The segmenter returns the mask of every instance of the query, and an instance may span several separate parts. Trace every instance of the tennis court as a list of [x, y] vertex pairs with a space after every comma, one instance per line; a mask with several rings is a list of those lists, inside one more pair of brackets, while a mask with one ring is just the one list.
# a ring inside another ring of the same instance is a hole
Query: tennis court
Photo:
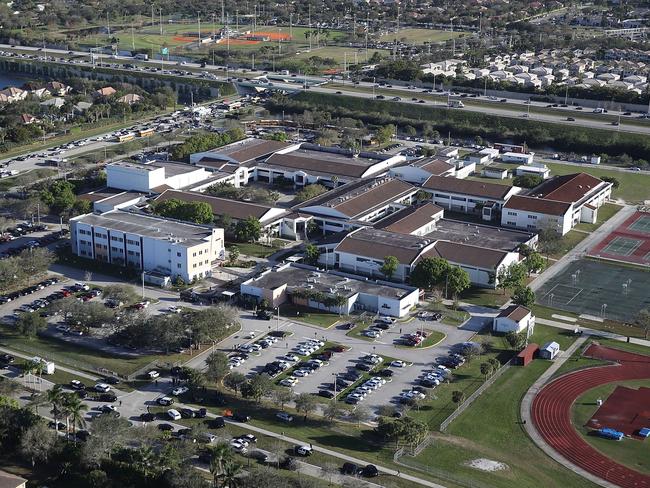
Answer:
[[641, 214], [637, 219], [628, 226], [629, 229], [638, 232], [650, 234], [650, 214]]
[[604, 239], [589, 250], [589, 256], [597, 258], [601, 258], [626, 262], [641, 265], [650, 266], [650, 214], [646, 211], [637, 211], [627, 219], [618, 227], [604, 238]]
[[571, 263], [564, 271], [547, 281], [537, 292], [537, 304], [579, 314], [585, 314], [625, 322], [633, 320], [641, 309], [650, 307], [650, 295], [647, 290], [650, 282], [650, 271], [588, 259], [582, 259]]

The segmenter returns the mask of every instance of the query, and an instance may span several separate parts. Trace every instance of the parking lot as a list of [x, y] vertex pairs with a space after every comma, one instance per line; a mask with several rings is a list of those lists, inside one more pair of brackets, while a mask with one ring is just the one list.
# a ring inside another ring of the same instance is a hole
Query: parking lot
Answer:
[[[387, 366], [393, 358], [406, 362], [405, 367], [391, 367], [393, 377], [384, 377], [388, 382], [370, 393], [359, 403], [373, 410], [385, 405], [396, 405], [399, 394], [419, 385], [419, 380], [423, 373], [434, 368], [436, 358], [447, 356], [454, 345], [470, 340], [495, 312], [478, 308], [471, 312], [476, 315], [462, 327], [448, 326], [436, 320], [422, 320], [418, 318], [405, 323], [399, 321], [374, 341], [346, 335], [349, 331], [339, 326], [325, 329], [281, 318], [279, 322], [274, 318], [268, 321], [258, 319], [251, 313], [242, 313], [242, 331], [226, 340], [218, 348], [229, 354], [242, 344], [258, 342], [266, 334], [279, 330], [291, 334], [258, 352], [248, 354], [248, 360], [233, 369], [249, 376], [262, 372], [266, 364], [280, 359], [288, 353], [293, 352], [299, 344], [311, 339], [343, 345], [347, 348], [344, 352], [335, 353], [320, 367], [307, 376], [299, 377], [292, 389], [295, 394], [306, 393], [317, 394], [319, 390], [328, 389], [333, 393], [333, 384], [336, 374], [341, 376], [351, 370], [355, 370], [355, 366], [365, 355], [374, 354], [387, 358], [383, 363]], [[423, 349], [416, 347], [395, 347], [396, 340], [406, 334], [413, 334], [422, 329], [435, 330], [445, 334], [445, 338], [437, 345]], [[285, 378], [287, 373], [279, 373], [278, 378]], [[346, 381], [348, 389], [354, 382]], [[255, 338], [250, 338], [250, 332], [255, 332]], [[305, 356], [299, 356], [302, 363]], [[344, 400], [344, 396], [339, 396], [339, 400]]]

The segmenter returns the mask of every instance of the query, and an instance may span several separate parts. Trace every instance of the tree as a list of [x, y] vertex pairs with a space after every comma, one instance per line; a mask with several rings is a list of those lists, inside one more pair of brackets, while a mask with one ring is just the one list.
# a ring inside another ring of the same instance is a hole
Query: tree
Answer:
[[32, 313], [22, 313], [19, 317], [16, 326], [19, 333], [30, 338], [32, 338], [36, 336], [38, 332], [47, 328], [47, 322], [46, 318], [40, 316], [36, 311]]
[[435, 257], [427, 257], [420, 260], [411, 272], [410, 279], [411, 284], [423, 289], [430, 290], [443, 281], [446, 277], [450, 269], [450, 266], [446, 259]]
[[522, 349], [524, 347], [527, 338], [526, 333], [522, 332], [518, 333], [518, 332], [511, 331], [506, 334], [505, 338], [508, 343], [513, 349], [518, 350]]
[[255, 376], [241, 385], [241, 392], [244, 398], [251, 398], [257, 403], [261, 402], [261, 398], [269, 394], [273, 389], [274, 385], [270, 377], [266, 373], [262, 373]]
[[108, 285], [104, 287], [102, 295], [104, 299], [111, 299], [116, 301], [121, 302], [126, 305], [130, 305], [139, 301], [140, 297], [135, 291], [133, 287], [128, 285], [122, 285], [117, 284], [113, 285]]
[[650, 334], [650, 310], [645, 308], [640, 310], [637, 315], [634, 321], [634, 324], [642, 329], [644, 333], [644, 338], [647, 339]]
[[81, 398], [75, 393], [64, 393], [62, 400], [62, 407], [71, 428], [74, 434], [77, 426], [84, 427], [86, 422], [85, 423], [84, 412], [88, 409], [88, 405], [82, 402]]
[[234, 455], [233, 451], [227, 443], [220, 443], [208, 449], [211, 457], [210, 470], [213, 477], [214, 483], [215, 486], [219, 486], [219, 482], [224, 472], [225, 464], [233, 459]]
[[218, 383], [229, 373], [228, 360], [227, 355], [219, 351], [213, 351], [206, 359], [207, 369], [205, 373], [210, 380]]
[[240, 255], [240, 251], [238, 247], [236, 246], [231, 246], [228, 250], [228, 260], [229, 264], [233, 265], [237, 262]]
[[167, 200], [158, 202], [152, 205], [152, 209], [155, 214], [166, 217], [173, 218], [179, 220], [188, 221], [200, 224], [207, 224], [212, 223], [214, 219], [211, 206], [205, 202], [187, 202], [176, 199]]
[[54, 417], [55, 425], [55, 429], [58, 433], [58, 420], [63, 411], [62, 407], [64, 398], [64, 394], [61, 385], [55, 385], [54, 387], [47, 391], [46, 396], [47, 402], [52, 406], [51, 412]]
[[317, 406], [316, 398], [312, 394], [308, 393], [301, 393], [296, 397], [295, 402], [295, 407], [297, 412], [305, 414], [303, 420], [306, 421], [308, 414], [309, 414], [316, 410]]
[[612, 183], [612, 188], [614, 189], [618, 189], [620, 185], [620, 183], [618, 179], [614, 177], [610, 176], [600, 176], [600, 180], [607, 182]]
[[198, 390], [204, 386], [206, 382], [206, 377], [204, 373], [200, 371], [190, 368], [185, 368], [184, 371], [186, 379], [187, 385], [190, 389], [195, 391]]
[[456, 390], [452, 392], [452, 402], [456, 404], [457, 406], [463, 403], [465, 399], [465, 393], [461, 391]]
[[461, 353], [467, 360], [469, 362], [476, 357], [480, 356], [484, 351], [484, 346], [480, 343], [472, 342], [462, 347]]
[[425, 423], [408, 416], [406, 416], [397, 420], [400, 429], [399, 436], [413, 445], [416, 445], [422, 442], [428, 434], [429, 428]]
[[295, 200], [297, 203], [301, 203], [316, 197], [322, 194], [327, 192], [327, 188], [322, 185], [318, 184], [311, 184], [304, 187], [303, 189], [296, 193]]
[[511, 289], [515, 289], [524, 286], [527, 275], [527, 270], [523, 263], [513, 263], [507, 267], [500, 269], [497, 275], [497, 287], [503, 289], [505, 294], [506, 290]]
[[448, 288], [452, 293], [454, 300], [457, 300], [459, 294], [466, 289], [470, 287], [471, 281], [468, 273], [464, 270], [458, 266], [452, 266], [447, 275]]
[[46, 189], [41, 192], [40, 197], [43, 202], [51, 208], [51, 211], [58, 215], [65, 213], [73, 207], [77, 199], [74, 192], [74, 186], [70, 182], [63, 180], [56, 180]]
[[486, 362], [487, 363], [481, 363], [480, 367], [480, 371], [482, 375], [483, 375], [485, 379], [493, 373], [493, 368], [491, 364]]
[[312, 265], [316, 265], [318, 261], [320, 255], [320, 251], [318, 247], [312, 244], [307, 244], [305, 248], [305, 260], [308, 264]]
[[381, 273], [385, 276], [387, 280], [391, 279], [397, 270], [399, 265], [399, 261], [396, 257], [392, 256], [386, 256], [382, 265], [380, 269]]
[[562, 238], [556, 230], [550, 228], [548, 229], [541, 229], [538, 233], [538, 247], [541, 252], [547, 255], [554, 254], [560, 251], [562, 247]]
[[239, 482], [239, 478], [243, 471], [243, 468], [241, 464], [232, 459], [226, 461], [223, 466], [222, 481], [222, 485], [220, 486], [231, 488], [237, 488]]
[[543, 177], [536, 175], [522, 175], [516, 176], [513, 180], [513, 185], [525, 188], [533, 188], [540, 185], [543, 181]]
[[537, 273], [541, 271], [544, 267], [546, 262], [544, 258], [539, 252], [533, 252], [528, 255], [524, 261], [524, 264], [527, 270], [529, 275], [532, 273]]
[[387, 144], [394, 136], [396, 132], [396, 127], [391, 124], [378, 128], [375, 135], [378, 142], [381, 145]]
[[46, 463], [53, 452], [57, 439], [55, 433], [48, 429], [46, 425], [42, 422], [38, 422], [27, 429], [23, 434], [20, 441], [20, 445], [19, 449], [22, 455], [29, 459], [33, 467], [38, 463]]
[[251, 216], [238, 222], [235, 226], [234, 233], [236, 240], [243, 242], [254, 242], [260, 239], [262, 231], [260, 221], [255, 217]]
[[225, 377], [223, 382], [226, 387], [232, 390], [236, 393], [240, 391], [241, 386], [246, 383], [246, 376], [239, 372], [232, 372]]
[[294, 395], [291, 389], [285, 388], [278, 388], [273, 390], [272, 394], [273, 400], [280, 408], [283, 411], [286, 404], [293, 400]]
[[327, 403], [323, 411], [323, 414], [326, 419], [331, 422], [342, 415], [346, 411], [340, 407], [334, 399], [328, 403]]
[[387, 443], [393, 441], [398, 444], [401, 433], [401, 426], [395, 420], [388, 418], [384, 417], [380, 417], [378, 421], [378, 425], [374, 430], [377, 435], [383, 442]]
[[371, 418], [371, 413], [368, 407], [362, 405], [357, 405], [349, 414], [350, 421], [356, 421], [359, 426], [361, 422], [366, 421]]
[[535, 303], [535, 294], [533, 290], [529, 287], [517, 287], [512, 295], [512, 299], [515, 304], [523, 306], [529, 308]]

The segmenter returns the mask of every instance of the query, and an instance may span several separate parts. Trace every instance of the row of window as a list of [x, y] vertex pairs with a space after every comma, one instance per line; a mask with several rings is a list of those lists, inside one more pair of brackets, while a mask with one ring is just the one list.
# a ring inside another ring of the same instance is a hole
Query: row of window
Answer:
[[127, 239], [127, 244], [131, 245], [140, 246], [140, 242], [137, 240], [135, 240]]

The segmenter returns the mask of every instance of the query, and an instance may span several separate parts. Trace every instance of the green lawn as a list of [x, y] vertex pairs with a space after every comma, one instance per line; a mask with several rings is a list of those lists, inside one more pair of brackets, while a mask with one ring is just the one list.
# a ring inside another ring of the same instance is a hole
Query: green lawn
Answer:
[[[534, 381], [550, 366], [551, 362], [536, 360], [525, 368], [511, 367], [469, 408], [452, 423], [447, 434], [436, 438], [436, 442], [415, 458], [402, 458], [403, 462], [426, 469], [437, 470], [469, 485], [494, 488], [556, 486], [589, 487], [593, 485], [567, 470], [549, 458], [531, 442], [520, 423], [519, 408], [521, 398]], [[532, 340], [541, 343], [551, 340], [557, 340], [564, 350], [575, 339], [557, 329], [537, 325]], [[504, 463], [509, 467], [505, 470], [488, 473], [466, 466], [467, 462], [478, 458], [485, 458]]]
[[576, 314], [571, 312], [558, 309], [554, 309], [543, 305], [535, 304], [532, 309], [536, 316], [542, 318], [550, 320], [554, 320], [563, 323], [567, 323], [551, 316], [554, 314], [561, 315], [578, 319], [575, 325], [583, 327], [606, 331], [625, 336], [640, 338], [644, 338], [644, 334], [641, 328], [619, 322], [608, 320], [601, 322], [591, 321], [581, 318]]
[[614, 216], [616, 213], [622, 209], [622, 207], [616, 204], [606, 203], [598, 209], [598, 216], [596, 224], [580, 223], [575, 226], [576, 229], [585, 231], [592, 232], [597, 229], [605, 222]]
[[612, 459], [633, 469], [646, 474], [650, 474], [650, 443], [635, 439], [626, 438], [619, 442], [605, 439], [589, 434], [591, 430], [584, 426], [598, 408], [595, 400], [600, 399], [605, 400], [614, 390], [619, 385], [626, 386], [631, 388], [650, 387], [650, 380], [638, 380], [612, 383], [589, 390], [577, 399], [573, 406], [572, 413], [573, 424], [586, 442]]
[[366, 57], [366, 50], [362, 48], [347, 47], [339, 46], [326, 46], [321, 48], [304, 49], [299, 53], [291, 57], [297, 59], [308, 59], [314, 56], [332, 59], [341, 64], [340, 68], [343, 69], [343, 64], [346, 59], [349, 64], [354, 64], [355, 60], [360, 64], [364, 64], [376, 53], [386, 55], [390, 52], [386, 50], [376, 49], [368, 49]]
[[158, 361], [161, 364], [190, 360], [190, 355], [186, 354], [154, 355], [145, 355], [134, 357], [118, 356], [79, 346], [55, 339], [40, 337], [29, 339], [10, 330], [3, 326], [0, 330], [0, 345], [28, 354], [34, 354], [71, 368], [86, 370], [97, 375], [97, 368], [103, 368], [117, 373], [122, 376], [126, 376], [154, 361]]
[[559, 247], [557, 251], [553, 253], [548, 255], [549, 258], [554, 259], [559, 259], [562, 257], [575, 247], [583, 240], [589, 235], [587, 233], [581, 232], [574, 230], [572, 230], [560, 238], [560, 243]]
[[553, 175], [563, 175], [580, 172], [584, 172], [597, 177], [607, 176], [616, 178], [620, 183], [619, 188], [613, 190], [612, 197], [622, 199], [629, 203], [639, 203], [649, 198], [648, 189], [650, 186], [650, 175], [642, 173], [620, 171], [597, 168], [599, 167], [590, 167], [569, 165], [558, 163], [546, 163]]
[[59, 172], [55, 169], [47, 168], [40, 168], [27, 171], [14, 177], [0, 179], [0, 191], [6, 191], [13, 187], [17, 187], [28, 186], [41, 179], [47, 178], [57, 174]]
[[293, 318], [299, 321], [304, 322], [321, 327], [326, 328], [330, 327], [341, 319], [339, 315], [314, 309], [292, 304], [285, 304], [280, 306], [280, 316], [288, 318]]
[[[470, 303], [476, 305], [497, 308], [499, 308], [503, 305], [510, 299], [510, 294], [508, 290], [504, 295], [504, 290], [500, 290], [476, 287], [471, 287], [463, 292], [460, 297], [460, 301]], [[448, 325], [454, 325], [453, 323]]]
[[229, 242], [226, 244], [226, 248], [229, 249], [235, 245], [239, 250], [241, 255], [246, 256], [250, 256], [254, 257], [265, 258], [271, 255], [280, 249], [280, 247], [276, 247], [264, 245], [259, 243], [241, 243]]
[[413, 44], [423, 44], [426, 42], [440, 42], [464, 36], [464, 32], [454, 32], [446, 30], [420, 29], [416, 28], [406, 28], [380, 36], [380, 40], [384, 42], [389, 42], [396, 39], [399, 40], [405, 39], [405, 42]]

